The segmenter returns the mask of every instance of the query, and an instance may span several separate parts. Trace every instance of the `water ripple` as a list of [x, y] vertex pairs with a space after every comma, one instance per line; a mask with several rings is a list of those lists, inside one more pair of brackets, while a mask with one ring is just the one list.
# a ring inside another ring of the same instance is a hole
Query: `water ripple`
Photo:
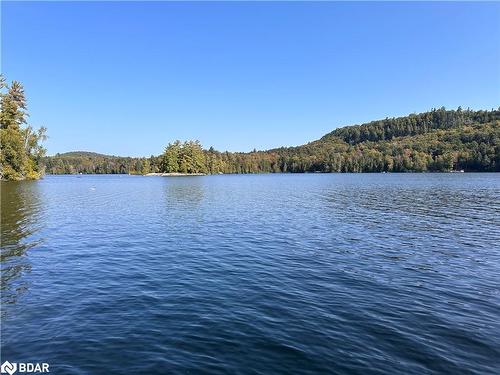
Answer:
[[149, 178], [137, 176], [51, 176], [37, 183], [2, 183], [2, 357], [12, 362], [43, 361], [51, 364], [51, 371], [58, 374], [193, 373], [267, 374], [271, 373], [400, 374], [494, 374], [500, 366], [500, 294], [498, 278], [500, 271], [499, 176], [495, 174], [313, 175], [212, 176], [179, 178]]

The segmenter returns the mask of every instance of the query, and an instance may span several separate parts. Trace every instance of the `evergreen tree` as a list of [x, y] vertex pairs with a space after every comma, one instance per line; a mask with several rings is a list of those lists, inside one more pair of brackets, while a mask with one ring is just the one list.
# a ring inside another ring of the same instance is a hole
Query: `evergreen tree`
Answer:
[[0, 102], [1, 106], [0, 115], [0, 175], [1, 179], [10, 180], [39, 179], [42, 174], [42, 170], [40, 162], [45, 153], [45, 149], [41, 146], [41, 142], [46, 139], [45, 133], [47, 129], [41, 128], [35, 132], [31, 126], [26, 125], [28, 116], [25, 96], [23, 87], [18, 81], [13, 81], [9, 88], [3, 77], [0, 77]]
[[165, 173], [174, 173], [179, 172], [179, 160], [181, 149], [181, 143], [178, 139], [173, 143], [169, 143], [165, 150], [162, 158], [162, 162], [161, 171]]

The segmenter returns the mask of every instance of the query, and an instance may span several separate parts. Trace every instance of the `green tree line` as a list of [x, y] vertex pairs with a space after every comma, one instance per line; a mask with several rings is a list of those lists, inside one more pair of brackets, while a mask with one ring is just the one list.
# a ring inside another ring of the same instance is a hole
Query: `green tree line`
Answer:
[[298, 147], [285, 147], [264, 151], [255, 151], [246, 153], [217, 151], [212, 148], [204, 149], [198, 141], [174, 142], [168, 145], [162, 155], [145, 158], [123, 158], [70, 153], [44, 159], [49, 173], [133, 173], [142, 174], [152, 172], [208, 173], [213, 174], [223, 173], [334, 172], [425, 172], [462, 170], [469, 171], [500, 171], [500, 109], [491, 111], [451, 110], [440, 108], [423, 113], [371, 122], [366, 124], [345, 127], [337, 129], [316, 141]]
[[51, 174], [126, 174], [130, 173], [135, 174], [143, 174], [150, 173], [149, 158], [140, 158], [113, 156], [100, 154], [91, 152], [69, 152], [43, 158], [43, 162], [46, 168], [46, 173]]

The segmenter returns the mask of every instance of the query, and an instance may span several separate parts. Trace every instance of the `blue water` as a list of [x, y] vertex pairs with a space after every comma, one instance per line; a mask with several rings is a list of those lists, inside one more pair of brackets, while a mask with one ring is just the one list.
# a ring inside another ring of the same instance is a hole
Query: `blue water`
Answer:
[[134, 176], [48, 176], [39, 182], [2, 182], [2, 309], [1, 314], [2, 362], [48, 362], [52, 374], [116, 374], [219, 373], [258, 374], [499, 374], [500, 366], [500, 174], [354, 174], [242, 175], [167, 178]]

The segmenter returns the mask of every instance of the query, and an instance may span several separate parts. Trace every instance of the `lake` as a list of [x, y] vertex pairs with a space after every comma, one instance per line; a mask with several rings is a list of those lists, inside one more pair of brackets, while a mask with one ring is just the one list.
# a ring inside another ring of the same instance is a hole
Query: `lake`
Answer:
[[86, 176], [49, 176], [38, 182], [1, 182], [2, 286], [2, 362], [49, 362], [51, 374], [163, 374], [167, 373], [312, 374], [491, 374], [500, 372], [500, 174], [464, 174], [309, 174], [231, 175], [167, 178], [118, 175]]

